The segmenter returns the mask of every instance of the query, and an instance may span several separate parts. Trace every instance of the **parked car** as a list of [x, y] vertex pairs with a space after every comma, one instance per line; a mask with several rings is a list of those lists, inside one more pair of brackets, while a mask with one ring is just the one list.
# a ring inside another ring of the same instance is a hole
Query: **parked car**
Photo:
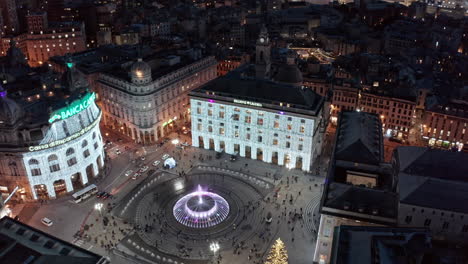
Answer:
[[185, 142], [180, 145], [187, 147], [191, 145], [187, 142]]
[[142, 173], [148, 170], [150, 168], [148, 166], [144, 166], [140, 169], [140, 173]]
[[140, 157], [141, 162], [142, 161], [145, 161], [146, 157], [144, 156]]
[[100, 198], [107, 192], [102, 191], [102, 192], [97, 193], [96, 197], [99, 198]]
[[140, 175], [140, 173], [135, 173], [132, 177], [133, 180], [136, 180]]
[[166, 153], [166, 155], [165, 153], [162, 157], [162, 160], [165, 160], [169, 158], [170, 156], [170, 155]]
[[162, 162], [159, 160], [155, 160], [157, 161], [154, 161], [152, 165], [156, 167]]
[[53, 221], [45, 217], [41, 219], [42, 224], [43, 224], [50, 227], [51, 226], [53, 225]]
[[132, 170], [127, 170], [129, 171], [126, 171], [125, 175], [126, 177], [130, 176], [133, 172]]
[[118, 149], [116, 149], [115, 152], [116, 155], [120, 155], [121, 153], [122, 152]]
[[236, 161], [237, 160], [237, 156], [235, 155], [231, 155], [230, 157], [230, 161]]

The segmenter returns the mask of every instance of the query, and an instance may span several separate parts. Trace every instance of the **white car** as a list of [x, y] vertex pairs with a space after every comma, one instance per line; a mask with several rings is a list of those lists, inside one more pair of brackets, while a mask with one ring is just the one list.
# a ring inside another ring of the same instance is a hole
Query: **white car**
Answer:
[[140, 170], [141, 174], [142, 173], [148, 170], [149, 167], [147, 166], [143, 166]]
[[135, 173], [132, 177], [133, 180], [135, 180], [141, 175], [139, 173]]
[[169, 158], [170, 156], [170, 155], [166, 153], [166, 155], [165, 153], [162, 157], [162, 160], [165, 160]]
[[132, 170], [128, 170], [125, 174], [126, 178], [127, 177], [131, 175], [133, 171]]
[[143, 161], [146, 159], [145, 155], [144, 157], [143, 155], [140, 159]]
[[122, 152], [118, 149], [116, 149], [115, 152], [115, 154], [120, 155], [121, 153]]
[[155, 161], [154, 161], [152, 165], [156, 167], [162, 162], [158, 160], [157, 160]]
[[53, 221], [45, 217], [41, 219], [42, 224], [43, 224], [50, 227], [51, 226], [53, 225]]
[[186, 147], [191, 145], [187, 142], [182, 143], [181, 145]]

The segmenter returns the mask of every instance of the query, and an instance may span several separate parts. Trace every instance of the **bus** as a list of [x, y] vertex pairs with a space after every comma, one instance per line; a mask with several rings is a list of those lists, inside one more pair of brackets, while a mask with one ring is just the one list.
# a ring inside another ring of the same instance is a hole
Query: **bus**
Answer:
[[72, 196], [75, 203], [79, 203], [82, 201], [95, 194], [98, 192], [98, 189], [96, 185], [94, 184], [92, 184], [75, 193]]

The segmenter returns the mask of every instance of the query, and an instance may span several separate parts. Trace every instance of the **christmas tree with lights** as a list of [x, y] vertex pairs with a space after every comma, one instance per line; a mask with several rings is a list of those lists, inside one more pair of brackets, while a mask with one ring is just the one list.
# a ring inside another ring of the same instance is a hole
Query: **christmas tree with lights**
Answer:
[[283, 242], [279, 237], [275, 242], [270, 251], [267, 257], [265, 264], [288, 264], [288, 258], [287, 251]]

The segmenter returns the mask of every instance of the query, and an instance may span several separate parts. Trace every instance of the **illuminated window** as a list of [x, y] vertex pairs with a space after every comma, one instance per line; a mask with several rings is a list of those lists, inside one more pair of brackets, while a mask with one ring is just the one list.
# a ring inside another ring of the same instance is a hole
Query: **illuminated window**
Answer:
[[277, 146], [278, 144], [278, 140], [277, 139], [273, 139], [273, 145]]
[[279, 122], [278, 121], [274, 121], [274, 128], [279, 128]]
[[246, 123], [250, 124], [251, 122], [251, 116], [245, 116], [245, 123]]

